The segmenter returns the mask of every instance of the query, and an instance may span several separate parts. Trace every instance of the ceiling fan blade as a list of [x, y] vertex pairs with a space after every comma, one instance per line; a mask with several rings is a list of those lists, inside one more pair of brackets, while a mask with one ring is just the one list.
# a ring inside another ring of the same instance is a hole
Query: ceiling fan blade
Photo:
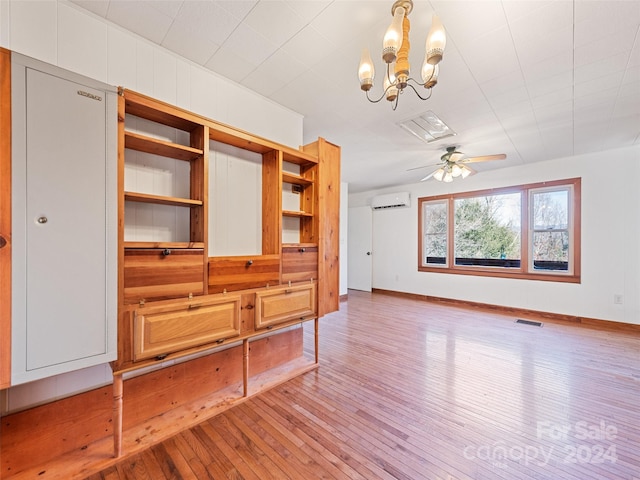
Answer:
[[464, 154], [460, 152], [454, 152], [449, 156], [448, 161], [451, 162], [457, 162], [463, 159], [464, 158]]
[[462, 160], [462, 163], [469, 163], [489, 161], [496, 160], [501, 160], [506, 159], [506, 154], [497, 154], [493, 155], [489, 155], [473, 157], [469, 157]]
[[478, 172], [472, 168], [467, 166], [464, 167], [470, 171], [470, 172], [468, 176], [471, 176], [477, 174]]
[[439, 169], [437, 169], [430, 173], [426, 176], [421, 179], [420, 182], [425, 181], [431, 178]]
[[410, 171], [420, 169], [436, 166], [441, 164], [441, 162], [438, 162], [438, 163], [426, 165], [415, 167], [406, 170], [406, 171]]

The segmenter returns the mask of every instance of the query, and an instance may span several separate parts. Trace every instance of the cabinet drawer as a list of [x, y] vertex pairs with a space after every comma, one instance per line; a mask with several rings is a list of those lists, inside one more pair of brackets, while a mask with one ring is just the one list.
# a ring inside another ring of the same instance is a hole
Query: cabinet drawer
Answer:
[[255, 329], [267, 328], [273, 325], [293, 320], [299, 320], [315, 317], [317, 311], [316, 306], [316, 284], [310, 284], [271, 288], [256, 292], [255, 311]]
[[134, 249], [125, 249], [124, 262], [124, 302], [128, 304], [137, 303], [141, 300], [150, 301], [183, 297], [187, 297], [190, 293], [201, 296], [204, 292], [204, 274], [205, 262], [203, 249], [169, 249], [169, 254], [162, 248], [139, 248]]
[[134, 361], [166, 354], [238, 336], [240, 332], [240, 317], [241, 295], [226, 296], [208, 300], [205, 296], [187, 303], [183, 302], [175, 305], [165, 305], [160, 307], [146, 306], [135, 311], [134, 320]]
[[314, 245], [310, 246], [306, 245], [297, 245], [293, 246], [283, 246], [282, 251], [282, 283], [293, 282], [307, 281], [318, 278], [318, 247]]
[[208, 277], [209, 293], [219, 293], [226, 289], [227, 291], [263, 287], [268, 284], [275, 285], [279, 284], [280, 264], [280, 255], [256, 255], [254, 256], [210, 257], [208, 263]]

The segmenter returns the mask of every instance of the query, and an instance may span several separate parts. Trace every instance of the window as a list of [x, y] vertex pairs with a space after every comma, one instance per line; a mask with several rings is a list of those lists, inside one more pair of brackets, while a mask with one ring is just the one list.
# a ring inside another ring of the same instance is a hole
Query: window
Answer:
[[547, 280], [576, 283], [580, 281], [580, 178], [558, 181], [434, 197], [426, 197], [418, 199], [419, 211], [419, 270], [423, 271]]
[[425, 203], [424, 208], [425, 223], [424, 240], [424, 256], [428, 264], [446, 265], [447, 253], [447, 218], [448, 204], [445, 200], [437, 201]]

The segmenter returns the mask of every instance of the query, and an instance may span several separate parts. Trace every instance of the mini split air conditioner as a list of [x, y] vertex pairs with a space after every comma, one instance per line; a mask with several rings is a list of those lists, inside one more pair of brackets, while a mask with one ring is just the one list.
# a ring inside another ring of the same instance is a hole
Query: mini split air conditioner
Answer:
[[400, 192], [398, 193], [386, 194], [373, 197], [371, 205], [372, 209], [375, 210], [393, 208], [406, 207], [410, 206], [410, 196], [409, 192]]

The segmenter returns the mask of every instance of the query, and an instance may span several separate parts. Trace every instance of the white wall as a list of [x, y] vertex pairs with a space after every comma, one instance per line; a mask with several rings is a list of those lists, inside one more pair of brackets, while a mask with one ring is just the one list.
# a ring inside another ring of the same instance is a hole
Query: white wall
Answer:
[[340, 201], [340, 217], [339, 238], [340, 260], [339, 265], [340, 271], [339, 292], [339, 296], [348, 295], [348, 265], [347, 261], [348, 257], [348, 208], [349, 204], [348, 193], [348, 183], [344, 182], [341, 182]]
[[[60, 0], [31, 1], [1, 0], [0, 5], [0, 46], [110, 84], [128, 88], [283, 144], [296, 148], [303, 143], [303, 117], [255, 93], [204, 69], [67, 2]], [[0, 413], [14, 411], [110, 383], [112, 379], [110, 368], [107, 364], [19, 386], [0, 392]]]
[[[410, 190], [412, 200], [410, 208], [373, 211], [373, 288], [456, 299], [636, 324], [640, 324], [640, 187], [640, 146], [483, 172], [466, 179], [447, 184], [433, 181], [349, 195], [349, 207], [367, 205], [375, 194]], [[471, 191], [574, 177], [582, 177], [581, 284], [576, 284], [418, 272], [418, 225], [417, 198], [463, 191]], [[619, 305], [613, 303], [614, 294], [622, 294], [624, 303]], [[612, 167], [621, 169], [617, 178], [612, 173]]]

